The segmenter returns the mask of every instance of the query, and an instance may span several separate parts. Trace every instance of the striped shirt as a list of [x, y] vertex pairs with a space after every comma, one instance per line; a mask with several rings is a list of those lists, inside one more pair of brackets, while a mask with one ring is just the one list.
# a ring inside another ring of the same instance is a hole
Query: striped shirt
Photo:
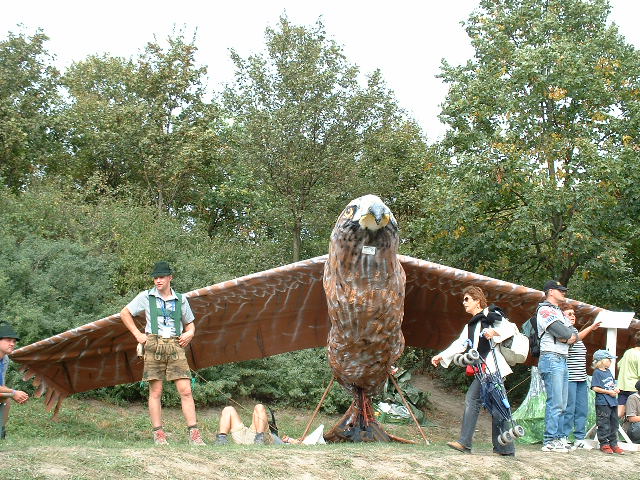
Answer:
[[586, 360], [587, 350], [583, 342], [579, 340], [569, 347], [567, 362], [568, 372], [569, 373], [568, 380], [574, 382], [587, 381]]

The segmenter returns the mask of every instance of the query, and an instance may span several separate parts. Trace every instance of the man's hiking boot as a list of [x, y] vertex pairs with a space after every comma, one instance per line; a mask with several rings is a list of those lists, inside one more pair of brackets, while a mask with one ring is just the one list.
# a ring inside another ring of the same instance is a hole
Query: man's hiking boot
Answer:
[[254, 440], [254, 444], [263, 444], [265, 443], [264, 434], [263, 432], [259, 432], [261, 433], [256, 433]]
[[153, 433], [154, 443], [157, 445], [168, 445], [167, 436], [163, 429], [161, 427], [160, 429], [154, 430]]
[[613, 452], [620, 455], [624, 454], [624, 450], [620, 447], [617, 445], [610, 447]]
[[471, 449], [467, 447], [466, 447], [457, 441], [450, 441], [452, 442], [447, 442], [447, 446], [448, 446], [453, 449], [463, 453], [471, 453]]
[[197, 428], [190, 428], [189, 431], [189, 442], [191, 445], [204, 446], [206, 445], [202, 438], [200, 430]]
[[217, 435], [216, 444], [221, 445], [226, 445], [228, 442], [227, 435], [225, 434], [220, 433], [218, 434]]

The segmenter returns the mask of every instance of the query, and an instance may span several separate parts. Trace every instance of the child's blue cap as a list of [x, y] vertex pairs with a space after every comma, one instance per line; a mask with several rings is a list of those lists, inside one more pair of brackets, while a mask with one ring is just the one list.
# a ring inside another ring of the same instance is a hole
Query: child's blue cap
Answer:
[[596, 351], [593, 355], [593, 360], [598, 361], [606, 359], [613, 359], [617, 358], [616, 356], [612, 355], [609, 351], [602, 349]]

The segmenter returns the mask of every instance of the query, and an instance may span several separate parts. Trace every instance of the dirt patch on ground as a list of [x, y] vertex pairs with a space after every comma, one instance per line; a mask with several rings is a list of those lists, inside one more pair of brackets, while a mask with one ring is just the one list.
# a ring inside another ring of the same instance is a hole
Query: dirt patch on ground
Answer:
[[[29, 469], [21, 468], [22, 478], [50, 478], [181, 479], [194, 478], [227, 479], [271, 478], [332, 480], [337, 479], [370, 479], [374, 480], [423, 479], [518, 480], [531, 479], [576, 479], [611, 480], [620, 478], [621, 472], [636, 471], [639, 455], [607, 456], [599, 452], [583, 451], [564, 454], [543, 453], [536, 447], [522, 447], [515, 458], [499, 457], [482, 448], [474, 455], [461, 454], [440, 445], [333, 445], [308, 447], [294, 446], [278, 446], [266, 447], [250, 446], [164, 447], [151, 447], [132, 449], [63, 448], [55, 446], [36, 453], [44, 462]], [[3, 467], [11, 468], [12, 458], [0, 452]]]
[[[411, 380], [414, 386], [429, 393], [429, 398], [433, 407], [428, 413], [428, 419], [436, 425], [429, 428], [429, 438], [435, 441], [443, 441], [458, 440], [463, 413], [465, 396], [458, 390], [446, 389], [439, 380], [426, 375], [414, 375]], [[474, 439], [487, 441], [491, 441], [491, 416], [483, 409], [480, 414], [476, 428]]]
[[[486, 480], [556, 479], [613, 480], [637, 470], [640, 454], [606, 455], [598, 451], [577, 451], [569, 453], [542, 453], [539, 445], [518, 445], [516, 457], [501, 457], [493, 454], [490, 438], [490, 418], [484, 411], [481, 415], [474, 441], [473, 454], [463, 454], [447, 448], [446, 441], [458, 438], [464, 402], [463, 392], [443, 389], [438, 381], [426, 376], [415, 376], [413, 384], [430, 393], [433, 406], [428, 417], [436, 426], [426, 427], [426, 433], [431, 445], [423, 444], [414, 426], [387, 426], [392, 433], [416, 440], [416, 445], [394, 444], [349, 444], [309, 446], [240, 446], [232, 444], [220, 446], [214, 444], [216, 426], [204, 420], [219, 417], [219, 409], [199, 409], [205, 428], [206, 447], [191, 447], [187, 445], [182, 416], [179, 409], [165, 409], [174, 434], [168, 447], [153, 446], [149, 438], [145, 407], [141, 405], [127, 407], [127, 413], [134, 412], [143, 430], [140, 435], [124, 442], [95, 439], [84, 442], [62, 435], [54, 440], [7, 440], [0, 445], [0, 478], [85, 479], [186, 479], [195, 478], [218, 479], [254, 479], [374, 480], [421, 479], [444, 480], [453, 479]], [[82, 402], [85, 417], [90, 420], [95, 412], [104, 409], [125, 415], [124, 410], [99, 402]], [[291, 422], [287, 428], [306, 424], [311, 412], [293, 410], [280, 415]], [[335, 416], [320, 419], [326, 426], [337, 420]]]

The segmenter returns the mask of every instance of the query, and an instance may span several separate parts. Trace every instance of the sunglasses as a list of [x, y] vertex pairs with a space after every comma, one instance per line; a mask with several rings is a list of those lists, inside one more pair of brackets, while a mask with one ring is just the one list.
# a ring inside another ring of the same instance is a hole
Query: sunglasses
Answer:
[[469, 302], [475, 300], [472, 297], [466, 296], [463, 299], [463, 303]]

